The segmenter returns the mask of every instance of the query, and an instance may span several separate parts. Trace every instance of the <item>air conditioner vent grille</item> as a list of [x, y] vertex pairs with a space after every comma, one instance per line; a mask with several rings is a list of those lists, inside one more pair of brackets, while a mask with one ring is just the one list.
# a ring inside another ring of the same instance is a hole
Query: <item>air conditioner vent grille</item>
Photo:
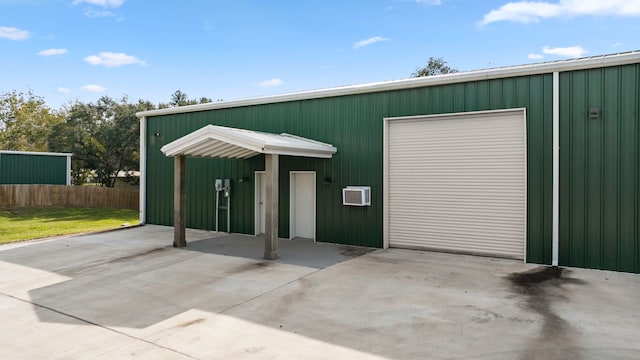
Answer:
[[349, 186], [343, 189], [343, 205], [356, 206], [371, 206], [370, 193], [370, 187], [364, 186]]

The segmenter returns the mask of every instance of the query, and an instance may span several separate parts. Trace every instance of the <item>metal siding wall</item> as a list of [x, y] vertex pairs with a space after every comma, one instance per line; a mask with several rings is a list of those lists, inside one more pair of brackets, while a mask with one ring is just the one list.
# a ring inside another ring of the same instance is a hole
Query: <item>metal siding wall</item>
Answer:
[[[544, 75], [465, 83], [414, 89], [252, 106], [148, 118], [148, 172], [147, 223], [172, 225], [172, 178], [173, 162], [161, 154], [159, 147], [207, 124], [211, 124], [278, 133], [285, 132], [329, 143], [337, 147], [338, 151], [331, 160], [287, 157], [281, 157], [280, 188], [280, 236], [287, 237], [289, 226], [289, 171], [298, 170], [317, 171], [317, 241], [382, 247], [382, 161], [383, 117], [423, 115], [520, 107], [527, 107], [529, 181], [528, 186], [528, 241], [527, 258], [529, 262], [546, 263], [551, 262], [552, 144], [552, 76]], [[254, 234], [253, 171], [264, 169], [263, 157], [257, 157], [234, 165], [224, 165], [224, 160], [187, 160], [188, 227], [211, 229], [209, 210], [213, 208], [213, 180], [217, 177], [234, 179], [232, 210], [232, 231]], [[341, 188], [348, 185], [371, 185], [372, 207], [341, 206]], [[235, 180], [247, 175], [251, 180], [239, 185]], [[326, 176], [331, 178], [331, 184], [324, 183]]]
[[1, 159], [0, 164], [0, 183], [5, 184], [39, 184], [66, 185], [66, 174], [67, 164], [65, 156], [30, 155], [22, 154], [0, 154]]
[[[640, 203], [638, 185], [640, 181], [640, 111], [639, 107], [640, 85], [640, 65], [629, 65], [617, 67], [561, 73], [560, 160], [560, 263], [564, 265], [640, 273]], [[600, 107], [600, 116], [595, 119], [588, 118], [591, 107]]]

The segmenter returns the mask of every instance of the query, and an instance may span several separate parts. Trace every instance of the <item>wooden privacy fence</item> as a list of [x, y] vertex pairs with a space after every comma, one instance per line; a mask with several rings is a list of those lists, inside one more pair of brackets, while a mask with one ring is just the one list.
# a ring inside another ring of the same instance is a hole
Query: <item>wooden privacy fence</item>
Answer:
[[0, 185], [0, 208], [40, 207], [49, 206], [72, 207], [97, 207], [131, 209], [137, 210], [139, 207], [139, 191], [89, 186], [40, 185]]

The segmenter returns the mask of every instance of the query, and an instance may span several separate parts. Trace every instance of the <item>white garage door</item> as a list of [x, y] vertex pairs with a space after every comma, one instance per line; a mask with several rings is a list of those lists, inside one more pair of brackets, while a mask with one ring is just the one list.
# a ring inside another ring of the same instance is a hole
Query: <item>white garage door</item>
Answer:
[[508, 111], [467, 113], [451, 115], [387, 119], [386, 136], [387, 145], [386, 162], [387, 236], [388, 244], [393, 247], [430, 249], [524, 259], [526, 234], [526, 142], [524, 109]]

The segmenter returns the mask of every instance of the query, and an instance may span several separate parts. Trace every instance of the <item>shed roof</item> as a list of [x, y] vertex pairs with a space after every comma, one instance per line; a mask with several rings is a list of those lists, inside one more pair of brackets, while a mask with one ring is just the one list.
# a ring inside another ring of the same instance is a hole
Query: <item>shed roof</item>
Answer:
[[160, 150], [167, 156], [177, 156], [181, 155], [195, 157], [202, 157], [244, 159], [260, 154], [272, 154], [324, 158], [330, 158], [338, 150], [329, 144], [284, 133], [277, 134], [211, 125], [208, 125], [163, 146]]
[[541, 74], [579, 70], [629, 64], [640, 63], [640, 50], [628, 52], [594, 56], [582, 58], [486, 69], [469, 71], [440, 75], [379, 82], [284, 94], [236, 100], [216, 102], [138, 112], [136, 116], [141, 117], [154, 116], [193, 112], [283, 102], [368, 93], [396, 90], [465, 82]]
[[4, 154], [23, 155], [28, 155], [49, 156], [59, 156], [70, 157], [74, 155], [71, 153], [65, 153], [45, 152], [23, 151], [4, 150], [0, 150], [0, 154]]

